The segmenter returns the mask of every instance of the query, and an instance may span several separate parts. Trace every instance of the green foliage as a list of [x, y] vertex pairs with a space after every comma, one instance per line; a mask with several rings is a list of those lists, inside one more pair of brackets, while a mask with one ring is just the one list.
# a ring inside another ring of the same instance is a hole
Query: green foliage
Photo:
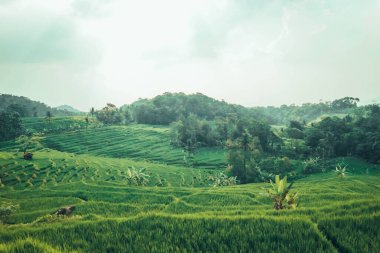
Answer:
[[[150, 187], [126, 186], [123, 182], [127, 166], [133, 166], [125, 163], [126, 159], [114, 159], [91, 156], [72, 156], [50, 151], [52, 152], [38, 152], [39, 159], [28, 166], [30, 162], [15, 160], [10, 153], [0, 153], [0, 166], [12, 163], [0, 173], [15, 171], [22, 181], [30, 177], [32, 173], [39, 172], [34, 183], [37, 187], [31, 188], [22, 183], [12, 185], [9, 176], [5, 176], [6, 186], [0, 190], [0, 199], [6, 198], [20, 205], [19, 211], [10, 217], [9, 223], [23, 224], [0, 229], [0, 247], [9, 247], [5, 252], [12, 246], [28, 237], [41, 243], [33, 246], [37, 248], [42, 245], [63, 251], [98, 252], [116, 251], [116, 252], [145, 250], [150, 252], [175, 251], [215, 251], [232, 252], [241, 250], [269, 252], [281, 249], [286, 252], [308, 251], [319, 252], [335, 252], [333, 244], [356, 253], [362, 247], [364, 252], [375, 252], [379, 243], [375, 239], [379, 231], [378, 219], [373, 216], [380, 210], [378, 182], [379, 172], [374, 168], [370, 175], [365, 174], [365, 170], [370, 165], [359, 160], [348, 159], [344, 161], [352, 166], [351, 162], [355, 164], [355, 174], [341, 181], [338, 187], [330, 174], [311, 175], [296, 182], [297, 192], [302, 192], [302, 207], [284, 212], [279, 212], [269, 208], [270, 200], [262, 194], [263, 183], [240, 185], [229, 187], [187, 187], [191, 178], [196, 177], [196, 183], [204, 182], [203, 186], [210, 185], [209, 175], [214, 176], [213, 172], [188, 168], [176, 168], [154, 164], [133, 164], [135, 168], [146, 167], [156, 175], [168, 180], [174, 187], [154, 187], [157, 181], [152, 178], [149, 183]], [[78, 218], [56, 219], [47, 215], [62, 206], [75, 205]], [[52, 183], [39, 187], [39, 183], [46, 172], [57, 175], [57, 184]], [[179, 188], [181, 174], [188, 184]], [[290, 205], [294, 205], [290, 191], [286, 202]], [[43, 163], [43, 157], [49, 157], [55, 163], [54, 167], [47, 158], [47, 164]], [[34, 248], [22, 251], [21, 245], [18, 252], [33, 252]], [[65, 174], [71, 182], [59, 179]], [[71, 171], [78, 173], [78, 177], [71, 178]], [[113, 181], [105, 181], [112, 175], [117, 178]], [[345, 221], [336, 223], [335, 217]], [[352, 232], [347, 239], [347, 229]], [[86, 174], [84, 181], [79, 178]], [[58, 173], [58, 167], [63, 170]]]
[[21, 124], [21, 120], [20, 115], [16, 112], [12, 112], [0, 111], [0, 141], [4, 141], [12, 139], [22, 134], [23, 132], [23, 128]]
[[331, 107], [333, 111], [343, 111], [349, 109], [351, 109], [357, 107], [357, 104], [360, 100], [357, 98], [349, 97], [345, 97], [340, 99], [335, 100], [331, 103]]
[[78, 115], [78, 113], [66, 110], [62, 110], [58, 108], [52, 108], [43, 103], [36, 101], [31, 100], [28, 98], [21, 96], [17, 96], [5, 94], [0, 94], [0, 110], [3, 109], [7, 110], [9, 112], [16, 112], [22, 117], [42, 117], [46, 116], [46, 112], [49, 111], [56, 116], [71, 116]]
[[123, 122], [123, 118], [124, 116], [121, 110], [120, 110], [114, 105], [110, 103], [108, 103], [105, 107], [100, 110], [95, 111], [95, 115], [98, 121], [102, 122], [102, 123], [110, 125], [111, 124], [120, 124]]
[[303, 131], [304, 127], [304, 126], [305, 125], [300, 122], [295, 120], [291, 120], [289, 123], [289, 128], [293, 128], [297, 129], [301, 131]]
[[[156, 127], [132, 124], [127, 126], [113, 126], [90, 128], [83, 131], [73, 131], [57, 134], [52, 134], [45, 137], [42, 143], [45, 147], [71, 153], [82, 154], [88, 154], [98, 156], [103, 156], [117, 158], [123, 158], [127, 157], [136, 160], [143, 160], [166, 164], [181, 166], [185, 166], [189, 164], [182, 158], [188, 154], [183, 152], [180, 148], [171, 145], [170, 130], [168, 127]], [[221, 148], [200, 147], [192, 154], [194, 159], [192, 163], [194, 167], [209, 168], [223, 168], [226, 166], [224, 154], [224, 150]], [[151, 150], [148, 152], [144, 151], [147, 149]]]
[[288, 138], [297, 139], [303, 139], [304, 137], [304, 133], [300, 130], [296, 128], [286, 128], [284, 132], [285, 132], [285, 133]]
[[265, 171], [266, 173], [282, 175], [285, 176], [286, 174], [294, 169], [294, 167], [292, 163], [289, 158], [285, 156], [285, 157], [280, 158], [276, 157], [269, 157], [261, 159], [258, 166], [259, 166], [261, 171]]
[[41, 143], [42, 137], [36, 134], [32, 134], [34, 135], [26, 136], [28, 135], [23, 135], [19, 136], [16, 140], [16, 143], [20, 145], [21, 147], [21, 151], [24, 152], [28, 151], [29, 150], [38, 150], [42, 148], [43, 146]]
[[341, 156], [355, 156], [360, 157], [374, 163], [380, 163], [380, 105], [372, 105], [361, 108], [360, 114], [352, 116], [347, 116], [341, 119], [337, 117], [327, 117], [318, 123], [314, 124], [309, 128], [305, 130], [305, 136], [306, 144], [311, 147], [314, 153], [315, 154], [323, 158]]
[[216, 100], [199, 93], [188, 95], [181, 93], [165, 93], [162, 95], [157, 96], [152, 99], [141, 99], [137, 101], [130, 106], [134, 118], [137, 123], [150, 124], [167, 125], [180, 119], [181, 115], [186, 117], [192, 114], [201, 119], [209, 120], [213, 120], [219, 117], [225, 117], [231, 113], [237, 113], [241, 115], [248, 115], [249, 110], [241, 106], [228, 104], [225, 102]]
[[56, 253], [67, 252], [60, 249], [59, 250], [54, 248], [49, 245], [38, 240], [37, 240], [30, 238], [25, 238], [27, 239], [22, 239], [8, 243], [0, 244], [0, 252], [15, 253], [32, 253], [30, 252], [37, 253]]
[[307, 174], [318, 173], [323, 172], [324, 170], [321, 159], [318, 157], [310, 157], [310, 158], [304, 161], [303, 164], [303, 173]]
[[344, 166], [339, 164], [339, 165], [336, 166], [335, 170], [337, 177], [341, 179], [345, 177], [346, 176], [346, 172], [347, 166]]
[[286, 176], [282, 179], [280, 179], [279, 175], [275, 175], [275, 182], [274, 184], [271, 180], [270, 183], [273, 189], [268, 189], [267, 192], [274, 202], [274, 209], [276, 210], [287, 209], [293, 209], [297, 207], [298, 194], [296, 193], [291, 193], [289, 192], [292, 186], [292, 183], [288, 185]]
[[271, 132], [269, 126], [263, 123], [250, 119], [240, 119], [235, 125], [230, 138], [226, 141], [227, 155], [227, 162], [230, 166], [232, 174], [238, 178], [240, 182], [244, 183], [260, 181], [258, 162], [262, 155], [262, 152], [268, 149], [268, 138]]
[[11, 203], [6, 202], [2, 202], [0, 205], [0, 223], [4, 223], [8, 221], [8, 219], [11, 215], [11, 214], [15, 212], [15, 210], [19, 208], [19, 206]]
[[151, 176], [145, 173], [146, 169], [145, 168], [141, 168], [137, 169], [133, 167], [132, 168], [128, 168], [127, 172], [126, 177], [129, 183], [129, 184], [133, 185], [142, 186], [147, 185], [149, 182], [149, 177]]
[[228, 186], [236, 185], [237, 183], [237, 177], [229, 177], [223, 173], [221, 172], [219, 173], [218, 173], [214, 176], [210, 175], [208, 179], [212, 182], [212, 185], [213, 187]]
[[61, 215], [47, 214], [42, 216], [37, 218], [37, 219], [32, 222], [32, 224], [47, 223], [59, 222], [60, 221], [71, 218], [70, 216]]

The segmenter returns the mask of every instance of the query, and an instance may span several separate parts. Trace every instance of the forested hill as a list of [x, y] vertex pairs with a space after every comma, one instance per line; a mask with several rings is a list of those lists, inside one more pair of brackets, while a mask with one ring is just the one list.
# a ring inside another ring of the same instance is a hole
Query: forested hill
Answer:
[[357, 111], [359, 99], [351, 97], [345, 97], [331, 101], [315, 103], [307, 103], [300, 105], [283, 105], [279, 107], [270, 106], [266, 107], [257, 107], [251, 108], [255, 115], [264, 119], [270, 124], [276, 124], [280, 125], [284, 124], [288, 124], [289, 121], [296, 121], [308, 123], [309, 122], [315, 120], [321, 116], [327, 115], [338, 114], [343, 114], [342, 116], [349, 114], [355, 113]]
[[129, 105], [122, 106], [123, 109], [129, 109], [134, 118], [137, 123], [150, 124], [161, 124], [165, 125], [178, 120], [180, 116], [186, 116], [193, 114], [202, 119], [213, 120], [218, 117], [224, 117], [231, 113], [241, 115], [250, 113], [249, 109], [239, 105], [228, 104], [228, 103], [214, 99], [200, 93], [187, 95], [183, 93], [165, 93], [150, 99], [141, 99]]
[[49, 112], [55, 116], [68, 116], [77, 115], [78, 113], [72, 111], [61, 109], [51, 107], [41, 102], [34, 101], [26, 97], [21, 96], [17, 96], [6, 94], [0, 94], [0, 111], [7, 111], [18, 112], [21, 117], [30, 117], [34, 116], [37, 117], [46, 116], [47, 112]]
[[225, 117], [232, 114], [236, 114], [240, 116], [254, 117], [259, 120], [272, 124], [280, 125], [287, 124], [293, 120], [306, 123], [314, 120], [323, 115], [352, 113], [356, 110], [359, 99], [351, 97], [347, 97], [335, 100], [331, 102], [309, 103], [301, 105], [283, 105], [279, 107], [267, 106], [269, 107], [257, 107], [249, 108], [238, 105], [229, 104], [224, 101], [219, 101], [199, 93], [187, 95], [183, 93], [165, 93], [150, 99], [141, 99], [129, 105], [122, 106], [121, 109], [125, 111], [129, 111], [137, 123], [152, 124], [161, 124], [165, 125], [178, 120], [181, 115], [186, 117], [192, 113], [200, 119], [213, 120], [218, 117]]

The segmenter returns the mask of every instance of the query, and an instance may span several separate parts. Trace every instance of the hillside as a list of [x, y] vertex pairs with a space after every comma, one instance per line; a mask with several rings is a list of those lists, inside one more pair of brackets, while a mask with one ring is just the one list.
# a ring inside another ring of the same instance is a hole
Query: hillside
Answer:
[[59, 106], [53, 108], [55, 109], [65, 111], [66, 111], [79, 114], [82, 113], [84, 113], [77, 109], [72, 107], [73, 106], [67, 105], [63, 105]]
[[[185, 175], [186, 181], [190, 182], [192, 175], [198, 175], [197, 170], [128, 161], [123, 159], [97, 158], [86, 155], [74, 156], [70, 154], [53, 151], [36, 153], [36, 159], [30, 162], [21, 160], [12, 153], [1, 153], [0, 160], [3, 181], [0, 200], [16, 203], [21, 207], [9, 222], [15, 224], [0, 232], [0, 250], [7, 251], [28, 252], [39, 249], [47, 250], [54, 249], [58, 252], [79, 251], [87, 252], [132, 251], [166, 252], [171, 251], [213, 251], [217, 249], [225, 252], [242, 251], [272, 251], [280, 249], [286, 252], [303, 252], [312, 248], [314, 252], [374, 252], [380, 247], [379, 240], [371, 240], [379, 237], [380, 205], [378, 180], [379, 176], [379, 168], [354, 160], [350, 161], [351, 175], [343, 180], [338, 180], [333, 172], [313, 176], [297, 181], [293, 189], [302, 195], [302, 203], [299, 209], [279, 212], [272, 209], [272, 203], [263, 193], [262, 187], [269, 187], [263, 183], [221, 188], [205, 187], [178, 184], [179, 173]], [[123, 177], [126, 166], [146, 166], [149, 172], [160, 175], [168, 180], [168, 187], [138, 187], [128, 185]], [[48, 216], [62, 205], [76, 205], [75, 215], [70, 218]], [[348, 234], [347, 231], [357, 231]]]
[[[249, 131], [275, 134], [281, 140], [275, 145], [282, 145], [280, 150], [272, 149], [262, 153], [262, 162], [257, 164], [265, 175], [272, 169], [284, 171], [293, 185], [290, 192], [299, 194], [299, 206], [294, 209], [275, 210], [272, 199], [267, 195], [267, 190], [273, 187], [268, 182], [270, 175], [262, 182], [256, 183], [224, 185], [220, 183], [224, 174], [231, 175], [230, 165], [227, 171], [228, 146], [197, 147], [194, 152], [194, 160], [191, 168], [185, 160], [186, 154], [182, 148], [171, 144], [171, 126], [142, 124], [104, 124], [95, 117], [78, 116], [62, 117], [23, 117], [20, 122], [30, 136], [0, 142], [0, 203], [3, 208], [9, 205], [16, 206], [11, 215], [1, 216], [4, 224], [0, 224], [0, 252], [204, 252], [377, 252], [380, 244], [380, 198], [380, 165], [372, 164], [351, 156], [325, 158], [322, 170], [308, 171], [304, 169], [307, 162], [300, 150], [306, 145], [306, 140], [293, 138], [285, 125], [267, 126], [256, 121], [238, 121], [237, 129], [253, 124]], [[336, 117], [317, 120], [312, 125], [300, 126], [320, 131], [327, 127], [329, 136], [345, 118]], [[75, 205], [73, 216], [54, 215], [58, 208]], [[358, 121], [376, 133], [376, 114], [372, 117]], [[196, 120], [201, 130], [224, 122]], [[347, 171], [340, 177], [335, 169], [337, 165], [343, 165]], [[292, 155], [291, 159], [283, 157], [272, 157], [274, 151]], [[24, 150], [33, 153], [33, 160], [22, 159]], [[258, 145], [259, 137], [253, 139], [252, 145]], [[134, 179], [131, 174], [141, 171]], [[239, 133], [231, 131], [231, 136]]]
[[35, 101], [23, 96], [17, 96], [6, 94], [0, 94], [0, 111], [10, 109], [8, 110], [16, 111], [23, 117], [44, 117], [49, 110], [54, 116], [70, 116], [78, 114], [78, 112], [73, 111], [66, 108], [53, 108], [41, 102]]

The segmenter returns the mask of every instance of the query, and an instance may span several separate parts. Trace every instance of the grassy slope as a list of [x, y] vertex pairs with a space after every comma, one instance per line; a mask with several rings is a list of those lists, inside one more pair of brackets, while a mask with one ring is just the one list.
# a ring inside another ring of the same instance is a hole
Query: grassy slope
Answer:
[[[340, 180], [331, 172], [311, 176], [297, 181], [294, 185], [294, 190], [300, 193], [301, 206], [297, 210], [273, 211], [271, 200], [264, 195], [265, 184], [254, 184], [220, 188], [206, 187], [210, 170], [185, 168], [143, 161], [142, 152], [131, 159], [98, 156], [94, 153], [79, 155], [46, 149], [35, 153], [33, 161], [22, 161], [18, 152], [0, 152], [0, 177], [2, 181], [0, 191], [0, 201], [17, 203], [20, 207], [8, 222], [15, 224], [0, 230], [0, 252], [129, 252], [181, 252], [206, 251], [229, 252], [245, 251], [266, 252], [376, 252], [380, 247], [380, 199], [379, 168], [355, 159], [346, 159], [350, 169], [347, 178]], [[129, 166], [146, 167], [151, 176], [150, 187], [135, 187], [128, 185], [125, 179], [125, 171]], [[159, 153], [163, 145], [154, 146], [155, 138], [143, 138], [144, 133], [166, 131], [159, 128], [152, 130], [145, 126], [105, 128], [114, 134], [118, 131], [134, 131], [143, 140], [152, 142], [152, 154]], [[65, 205], [76, 205], [75, 215], [70, 218], [53, 218], [46, 215]], [[67, 148], [86, 145], [75, 141], [83, 132], [76, 131], [67, 137]], [[165, 178], [168, 187], [154, 187], [158, 177]], [[91, 134], [98, 140], [108, 140], [94, 129], [85, 132]], [[49, 139], [58, 140], [60, 135], [49, 134], [44, 143], [49, 146]], [[1, 144], [3, 150], [15, 148], [12, 142]], [[110, 150], [114, 148], [111, 141]]]
[[[178, 172], [188, 173], [189, 178], [204, 170], [166, 166], [144, 163], [150, 172], [163, 174], [166, 169], [169, 183], [175, 187], [137, 187], [129, 186], [122, 180], [120, 171], [126, 166], [140, 166], [139, 162], [122, 159], [94, 157], [84, 155], [74, 156], [54, 151], [35, 153], [41, 157], [29, 162], [21, 160], [10, 153], [1, 153], [0, 163], [2, 167], [3, 186], [0, 193], [0, 200], [19, 204], [21, 209], [8, 221], [15, 224], [0, 232], [0, 243], [7, 243], [0, 247], [19, 247], [21, 252], [29, 252], [21, 247], [35, 243], [35, 247], [49, 247], [53, 250], [93, 252], [94, 251], [136, 251], [141, 250], [154, 252], [214, 250], [222, 252], [242, 250], [299, 252], [313, 249], [313, 252], [335, 252], [336, 248], [350, 252], [375, 252], [380, 247], [379, 238], [380, 212], [380, 190], [378, 169], [354, 159], [346, 161], [357, 166], [346, 179], [338, 180], [333, 172], [311, 176], [296, 182], [293, 189], [301, 193], [301, 207], [296, 210], [289, 210], [280, 212], [272, 210], [272, 203], [263, 193], [264, 184], [255, 184], [221, 188], [205, 187], [178, 187]], [[62, 206], [76, 204], [75, 217], [47, 222], [40, 218]], [[83, 170], [74, 178], [71, 171]], [[114, 175], [117, 180], [106, 180]], [[4, 167], [8, 175], [4, 177]], [[20, 181], [10, 179], [19, 177]], [[71, 180], [59, 180], [66, 177]], [[23, 241], [27, 235], [29, 241]], [[347, 230], [356, 231], [348, 234]], [[82, 168], [88, 167], [86, 173]]]
[[[113, 126], [97, 128], [92, 124], [87, 128], [83, 117], [57, 117], [48, 122], [42, 118], [27, 118], [23, 120], [26, 129], [28, 129], [32, 132], [50, 132], [44, 139], [43, 143], [46, 147], [64, 152], [68, 152], [78, 154], [86, 154], [98, 156], [120, 158], [127, 158], [137, 160], [144, 160], [158, 163], [181, 166], [185, 165], [184, 158], [184, 154], [181, 149], [170, 145], [169, 127], [158, 127], [146, 125]], [[224, 150], [216, 148], [201, 148], [195, 155], [195, 166], [202, 168], [225, 168]], [[0, 146], [0, 151], [17, 150], [18, 146], [13, 141], [4, 143], [3, 147]], [[70, 131], [62, 131], [62, 129], [74, 129]]]

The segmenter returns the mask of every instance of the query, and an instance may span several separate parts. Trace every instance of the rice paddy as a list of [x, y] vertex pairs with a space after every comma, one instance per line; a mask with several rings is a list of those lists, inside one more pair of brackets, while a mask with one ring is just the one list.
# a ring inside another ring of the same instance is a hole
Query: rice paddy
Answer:
[[[269, 183], [261, 183], [223, 187], [213, 187], [208, 178], [224, 167], [223, 150], [200, 150], [197, 159], [199, 166], [195, 168], [184, 167], [182, 151], [169, 145], [168, 128], [140, 125], [132, 125], [64, 130], [64, 134], [53, 130], [42, 137], [42, 148], [34, 151], [33, 160], [24, 160], [16, 142], [0, 142], [0, 202], [16, 204], [18, 208], [0, 228], [0, 252], [304, 252], [380, 252], [380, 168], [356, 159], [346, 159], [350, 171], [345, 178], [339, 179], [333, 171], [309, 176], [295, 181], [293, 190], [300, 194], [300, 204], [297, 209], [277, 211], [273, 209], [273, 202], [264, 194]], [[145, 167], [150, 180], [146, 186], [131, 185], [127, 179], [127, 170], [132, 167], [137, 168]], [[60, 217], [52, 215], [59, 207], [76, 205], [75, 213], [69, 217]]]

